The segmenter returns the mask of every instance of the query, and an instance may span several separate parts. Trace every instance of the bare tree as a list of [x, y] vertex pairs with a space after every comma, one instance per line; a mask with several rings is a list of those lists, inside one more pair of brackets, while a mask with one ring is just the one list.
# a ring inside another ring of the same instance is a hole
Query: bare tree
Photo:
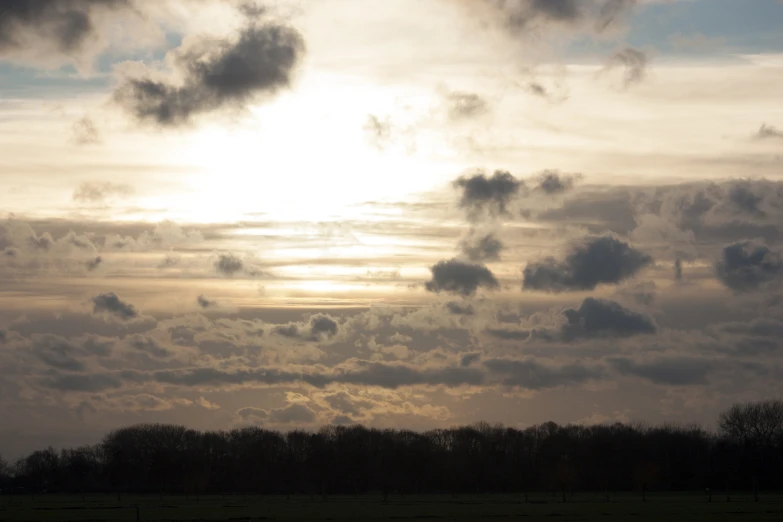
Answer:
[[753, 486], [754, 500], [758, 502], [758, 473], [762, 455], [773, 452], [776, 447], [783, 441], [783, 401], [777, 400], [764, 401], [736, 404], [720, 414], [718, 424], [721, 435], [739, 444], [746, 453], [746, 457], [751, 467]]

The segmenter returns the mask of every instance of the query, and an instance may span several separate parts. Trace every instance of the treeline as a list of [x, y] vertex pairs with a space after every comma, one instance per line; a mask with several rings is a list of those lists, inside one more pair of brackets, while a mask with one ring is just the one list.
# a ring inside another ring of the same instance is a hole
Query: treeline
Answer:
[[100, 444], [58, 451], [50, 448], [33, 452], [10, 466], [0, 461], [0, 486], [6, 493], [41, 492], [85, 493], [90, 492], [184, 494], [360, 494], [369, 492], [411, 494], [415, 493], [558, 492], [566, 499], [575, 491], [646, 491], [709, 490], [716, 492], [783, 490], [783, 401], [768, 401], [736, 405], [720, 415], [717, 434], [698, 427], [628, 425], [562, 426], [550, 422], [520, 430], [486, 423], [424, 432], [370, 429], [360, 426], [327, 426], [314, 433], [302, 431], [283, 433], [253, 427], [217, 432], [202, 432], [175, 425], [145, 424], [119, 429], [106, 435]]

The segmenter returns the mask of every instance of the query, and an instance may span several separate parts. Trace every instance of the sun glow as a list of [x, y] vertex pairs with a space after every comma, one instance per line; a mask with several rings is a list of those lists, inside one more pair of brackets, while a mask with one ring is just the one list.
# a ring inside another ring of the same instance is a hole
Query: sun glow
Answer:
[[404, 200], [414, 193], [435, 188], [453, 176], [455, 167], [432, 153], [436, 145], [427, 145], [425, 150], [412, 150], [410, 143], [392, 142], [379, 147], [366, 127], [368, 118], [367, 107], [377, 107], [380, 115], [391, 111], [388, 89], [365, 84], [353, 85], [347, 80], [321, 78], [306, 82], [294, 92], [282, 95], [272, 104], [261, 105], [251, 110], [250, 116], [228, 128], [223, 125], [206, 126], [188, 139], [187, 148], [179, 153], [183, 160], [193, 166], [194, 174], [189, 182], [191, 193], [174, 203], [172, 210], [201, 222], [233, 221], [251, 216], [278, 221], [314, 221], [363, 218], [359, 203], [389, 199]]

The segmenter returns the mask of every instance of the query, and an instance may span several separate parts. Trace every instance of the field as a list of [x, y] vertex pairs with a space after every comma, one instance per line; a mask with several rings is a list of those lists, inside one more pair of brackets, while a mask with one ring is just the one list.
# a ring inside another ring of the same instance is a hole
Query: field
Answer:
[[277, 497], [209, 496], [198, 500], [175, 496], [125, 496], [120, 503], [111, 495], [89, 495], [84, 498], [52, 495], [0, 497], [0, 521], [136, 521], [184, 521], [208, 520], [215, 521], [277, 520], [286, 521], [340, 521], [391, 520], [412, 522], [436, 519], [470, 521], [494, 520], [603, 521], [662, 521], [666, 522], [783, 521], [783, 495], [765, 494], [757, 504], [747, 495], [734, 495], [729, 503], [723, 495], [715, 495], [710, 503], [705, 494], [649, 494], [645, 503], [638, 494], [613, 495], [608, 503], [602, 495], [576, 494], [564, 503], [559, 497], [538, 493], [529, 495], [528, 503], [522, 495], [473, 495], [454, 498], [448, 495], [406, 496], [392, 495], [384, 503], [379, 495], [351, 496], [330, 496], [324, 501], [319, 497]]

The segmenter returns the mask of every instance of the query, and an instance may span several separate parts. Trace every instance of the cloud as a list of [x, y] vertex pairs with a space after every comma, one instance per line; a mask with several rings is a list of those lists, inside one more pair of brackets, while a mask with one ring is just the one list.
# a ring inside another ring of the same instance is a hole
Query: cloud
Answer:
[[84, 352], [65, 338], [50, 334], [45, 334], [41, 335], [35, 334], [31, 340], [31, 349], [36, 356], [48, 366], [62, 370], [73, 371], [77, 372], [85, 369], [84, 365], [77, 357]]
[[272, 332], [283, 337], [294, 338], [300, 338], [307, 341], [319, 341], [328, 338], [334, 337], [339, 332], [339, 323], [332, 317], [326, 314], [316, 314], [311, 316], [307, 323], [291, 323], [283, 325], [277, 325], [273, 327]]
[[756, 139], [762, 140], [767, 139], [778, 139], [783, 140], [783, 131], [780, 130], [773, 126], [765, 124], [763, 123], [755, 135], [754, 135]]
[[519, 330], [503, 328], [488, 328], [484, 331], [489, 335], [496, 338], [504, 340], [511, 340], [515, 341], [528, 339], [532, 333], [528, 330]]
[[549, 195], [561, 194], [568, 191], [573, 188], [574, 184], [581, 176], [577, 174], [573, 175], [567, 174], [562, 174], [557, 171], [550, 170], [546, 170], [539, 176], [535, 190], [541, 191]]
[[771, 337], [778, 338], [783, 336], [783, 322], [769, 318], [759, 318], [746, 322], [736, 322], [724, 323], [718, 327], [721, 331], [732, 334], [765, 337]]
[[751, 291], [769, 283], [777, 282], [783, 272], [783, 264], [780, 253], [772, 250], [761, 239], [751, 239], [730, 244], [724, 247], [720, 258], [715, 265], [717, 277], [729, 288], [736, 291]]
[[16, 59], [22, 57], [41, 60], [48, 62], [55, 58], [65, 61], [71, 61], [85, 54], [95, 54], [93, 47], [100, 44], [99, 30], [102, 18], [109, 13], [123, 11], [132, 12], [133, 5], [130, 0], [6, 0], [0, 3], [0, 57]]
[[241, 30], [236, 40], [201, 37], [188, 38], [182, 46], [171, 53], [171, 59], [183, 78], [179, 84], [169, 79], [154, 78], [150, 75], [124, 78], [114, 93], [114, 101], [141, 122], [167, 127], [173, 127], [188, 124], [194, 116], [226, 109], [243, 109], [260, 94], [272, 95], [291, 84], [293, 72], [305, 50], [304, 40], [297, 30], [281, 23], [250, 20], [248, 25]]
[[446, 302], [446, 308], [449, 313], [456, 315], [475, 315], [475, 310], [473, 306], [469, 304], [462, 304], [454, 301]]
[[98, 256], [93, 259], [88, 261], [87, 260], [86, 266], [88, 270], [89, 271], [93, 271], [97, 269], [103, 261], [101, 256]]
[[482, 356], [482, 354], [478, 352], [471, 352], [463, 355], [460, 359], [460, 366], [467, 367], [472, 365], [480, 360]]
[[446, 292], [460, 294], [466, 296], [473, 295], [481, 287], [492, 290], [499, 287], [498, 281], [489, 269], [482, 265], [471, 264], [452, 259], [453, 260], [441, 261], [431, 267], [432, 279], [425, 284], [426, 291], [435, 292]]
[[382, 149], [392, 141], [392, 125], [388, 118], [383, 120], [372, 114], [368, 116], [363, 128], [371, 143], [378, 149]]
[[117, 317], [123, 320], [128, 320], [136, 318], [140, 315], [132, 304], [124, 302], [113, 292], [100, 294], [92, 298], [93, 306], [93, 312], [97, 314], [102, 313], [107, 313]]
[[682, 260], [678, 256], [675, 260], [674, 265], [674, 270], [675, 280], [680, 281], [682, 280], [683, 276]]
[[507, 207], [512, 198], [516, 195], [524, 184], [506, 171], [497, 170], [491, 178], [482, 173], [467, 177], [461, 177], [454, 182], [454, 186], [462, 190], [460, 202], [460, 207], [466, 210], [470, 218], [475, 219], [486, 213], [492, 216], [508, 215]]
[[712, 367], [711, 363], [704, 359], [684, 356], [680, 357], [669, 356], [671, 357], [661, 357], [647, 362], [637, 362], [629, 358], [621, 357], [610, 358], [610, 361], [619, 372], [644, 378], [656, 384], [680, 386], [706, 384], [708, 374]]
[[349, 359], [330, 369], [320, 366], [300, 367], [296, 370], [273, 367], [263, 367], [236, 369], [227, 369], [208, 367], [197, 367], [156, 370], [152, 371], [124, 370], [100, 373], [68, 374], [50, 374], [41, 379], [41, 383], [48, 388], [66, 391], [94, 392], [120, 388], [127, 385], [143, 385], [156, 383], [166, 385], [199, 388], [215, 388], [250, 385], [275, 386], [287, 384], [305, 384], [318, 388], [323, 388], [331, 384], [344, 384], [370, 386], [388, 389], [395, 389], [406, 386], [435, 386], [458, 387], [464, 385], [479, 385], [485, 382], [485, 374], [478, 369], [455, 366], [441, 366], [435, 367], [397, 363]]
[[596, 32], [601, 33], [614, 24], [620, 18], [626, 14], [630, 9], [636, 5], [637, 0], [607, 0], [600, 6], [595, 19], [595, 28]]
[[645, 76], [649, 58], [647, 54], [631, 47], [626, 47], [615, 52], [610, 58], [607, 68], [610, 69], [619, 66], [624, 68], [624, 83], [625, 87], [641, 82]]
[[533, 94], [540, 97], [544, 98], [548, 98], [548, 93], [546, 88], [541, 84], [537, 82], [530, 82], [527, 86], [527, 90]]
[[62, 391], [83, 392], [97, 392], [122, 388], [125, 384], [122, 373], [110, 374], [88, 374], [63, 374], [45, 377], [40, 383], [51, 389]]
[[459, 120], [473, 118], [480, 116], [489, 112], [489, 104], [484, 98], [475, 93], [459, 92], [451, 92], [446, 95], [449, 117], [453, 120]]
[[201, 308], [206, 309], [210, 307], [213, 307], [217, 305], [217, 301], [211, 300], [200, 294], [197, 298], [197, 303]]
[[310, 327], [312, 335], [317, 338], [323, 335], [327, 336], [333, 336], [337, 334], [339, 326], [336, 320], [329, 316], [322, 314], [318, 314], [310, 318]]
[[621, 234], [625, 234], [633, 230], [636, 225], [635, 219], [637, 211], [633, 203], [634, 193], [627, 189], [619, 188], [606, 191], [586, 191], [575, 194], [564, 201], [561, 207], [547, 209], [537, 214], [536, 219], [546, 222], [554, 222], [560, 224], [573, 224], [587, 228], [594, 233], [602, 233], [608, 230]]
[[764, 211], [760, 207], [764, 200], [762, 196], [754, 192], [754, 188], [750, 182], [738, 182], [729, 188], [727, 194], [729, 203], [737, 210], [741, 213], [747, 214], [751, 216], [762, 218], [766, 215]]
[[174, 354], [169, 349], [163, 346], [155, 339], [149, 336], [141, 334], [134, 334], [127, 339], [127, 343], [134, 349], [147, 354], [157, 359], [165, 359], [170, 357]]
[[75, 201], [89, 202], [92, 203], [102, 202], [114, 196], [121, 197], [125, 197], [134, 193], [133, 188], [124, 184], [118, 184], [110, 182], [82, 182], [79, 186], [73, 193], [72, 198]]
[[305, 404], [299, 403], [293, 403], [284, 407], [270, 410], [265, 410], [260, 408], [248, 407], [237, 410], [236, 414], [241, 420], [259, 424], [268, 423], [272, 424], [313, 423], [317, 418], [317, 414]]
[[196, 402], [198, 405], [205, 409], [212, 410], [216, 410], [221, 408], [221, 406], [217, 404], [211, 402], [204, 397], [202, 395]]
[[600, 33], [604, 32], [615, 24], [635, 4], [635, 0], [604, 0], [594, 1], [572, 0], [485, 0], [474, 2], [467, 0], [464, 5], [475, 8], [477, 4], [511, 35], [520, 37], [542, 27], [553, 24]]
[[578, 309], [568, 308], [561, 313], [567, 320], [567, 324], [562, 327], [562, 334], [565, 339], [588, 337], [626, 337], [643, 334], [655, 334], [658, 329], [653, 319], [641, 313], [626, 308], [614, 301], [589, 297], [583, 300]]
[[78, 145], [93, 145], [101, 143], [100, 134], [97, 128], [91, 118], [85, 116], [76, 121], [72, 126], [72, 141]]
[[462, 252], [469, 260], [474, 262], [495, 261], [500, 259], [500, 253], [504, 247], [503, 243], [492, 233], [478, 237], [474, 234], [471, 234], [460, 243], [460, 248]]
[[289, 325], [278, 325], [273, 328], [273, 332], [281, 336], [294, 338], [299, 336], [299, 327], [295, 324], [291, 324]]
[[229, 276], [231, 276], [238, 272], [242, 271], [244, 268], [244, 263], [239, 257], [233, 254], [220, 254], [214, 264], [214, 268], [220, 273]]
[[315, 422], [317, 416], [315, 412], [306, 405], [301, 403], [293, 403], [282, 408], [270, 410], [269, 419], [271, 422], [284, 424], [297, 423], [310, 423]]
[[591, 290], [600, 284], [614, 284], [631, 277], [643, 268], [653, 263], [651, 257], [611, 235], [588, 237], [572, 246], [570, 252], [562, 262], [550, 256], [543, 261], [529, 263], [525, 268], [523, 274], [523, 289], [553, 292]]
[[502, 385], [532, 390], [539, 390], [574, 384], [580, 384], [587, 381], [601, 378], [605, 373], [602, 367], [596, 366], [589, 366], [579, 362], [560, 365], [546, 365], [532, 359], [519, 360], [504, 358], [493, 358], [484, 361], [483, 365], [495, 375], [500, 376]]
[[334, 394], [326, 395], [324, 399], [331, 409], [347, 415], [358, 416], [364, 411], [371, 409], [375, 406], [375, 402], [370, 400], [363, 399], [352, 396], [345, 392], [339, 392]]

